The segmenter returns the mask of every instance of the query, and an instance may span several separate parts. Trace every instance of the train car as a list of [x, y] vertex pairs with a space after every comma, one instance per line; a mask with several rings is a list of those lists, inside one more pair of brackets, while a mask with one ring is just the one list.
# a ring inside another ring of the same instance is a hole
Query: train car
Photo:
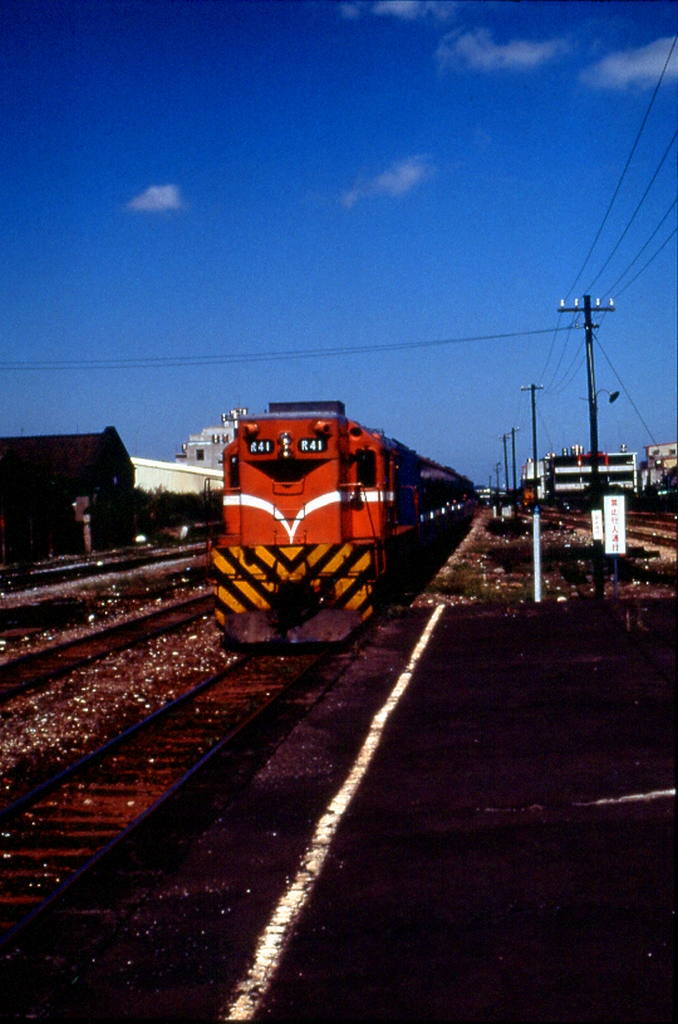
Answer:
[[292, 643], [341, 640], [370, 615], [381, 584], [472, 513], [474, 485], [456, 472], [419, 456], [416, 452], [348, 418], [342, 402], [272, 403], [267, 414], [240, 418], [233, 442], [224, 449], [224, 532], [212, 546], [211, 567], [216, 599], [216, 618], [227, 642], [238, 644], [284, 641]]

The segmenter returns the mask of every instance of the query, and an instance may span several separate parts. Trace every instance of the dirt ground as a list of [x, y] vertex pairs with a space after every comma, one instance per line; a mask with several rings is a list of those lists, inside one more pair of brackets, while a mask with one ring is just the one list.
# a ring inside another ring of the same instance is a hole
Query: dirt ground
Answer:
[[[505, 520], [495, 517], [491, 508], [479, 510], [465, 539], [415, 602], [415, 606], [436, 604], [465, 605], [487, 602], [512, 604], [534, 600], [534, 560], [532, 524], [528, 516]], [[542, 601], [561, 601], [594, 597], [591, 555], [591, 534], [589, 530], [577, 528], [550, 518], [541, 528]], [[624, 601], [659, 597], [676, 597], [676, 548], [653, 544], [651, 548], [633, 547], [634, 557], [619, 558], [617, 596]], [[613, 567], [610, 559], [606, 567], [605, 597], [614, 597]]]

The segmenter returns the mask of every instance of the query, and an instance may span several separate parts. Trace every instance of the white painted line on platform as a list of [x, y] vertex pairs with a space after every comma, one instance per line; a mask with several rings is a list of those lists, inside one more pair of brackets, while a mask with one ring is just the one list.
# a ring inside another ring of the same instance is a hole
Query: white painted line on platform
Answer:
[[[592, 807], [622, 804], [632, 802], [648, 802], [660, 799], [675, 798], [676, 790], [672, 789], [650, 791], [645, 793], [631, 794], [615, 797], [602, 798], [591, 801], [574, 801], [568, 806], [579, 807]], [[532, 812], [540, 812], [551, 809], [548, 805], [535, 804], [516, 807], [493, 807], [485, 808], [485, 813], [511, 813], [509, 814]]]
[[584, 802], [577, 802], [573, 806], [597, 806], [618, 804], [630, 802], [645, 802], [653, 800], [675, 797], [675, 789], [652, 791], [646, 793], [632, 794], [614, 798], [602, 798], [594, 801]]
[[231, 1002], [220, 1016], [219, 1020], [251, 1020], [267, 992], [280, 963], [286, 942], [310, 896], [314, 885], [320, 874], [332, 840], [345, 811], [358, 788], [376, 751], [388, 718], [409, 685], [414, 669], [426, 647], [444, 607], [440, 605], [434, 611], [411, 656], [410, 660], [381, 709], [374, 716], [368, 734], [345, 782], [319, 821], [296, 876], [282, 897], [269, 923], [259, 938], [253, 961], [246, 976], [238, 983]]

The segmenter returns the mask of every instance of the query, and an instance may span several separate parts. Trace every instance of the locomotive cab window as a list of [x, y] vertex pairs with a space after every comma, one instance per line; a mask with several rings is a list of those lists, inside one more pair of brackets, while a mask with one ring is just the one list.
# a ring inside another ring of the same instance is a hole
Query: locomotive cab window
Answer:
[[356, 454], [357, 481], [363, 486], [372, 488], [376, 486], [376, 452], [372, 449], [359, 449]]
[[238, 456], [234, 454], [230, 456], [229, 467], [229, 488], [236, 489], [240, 487]]

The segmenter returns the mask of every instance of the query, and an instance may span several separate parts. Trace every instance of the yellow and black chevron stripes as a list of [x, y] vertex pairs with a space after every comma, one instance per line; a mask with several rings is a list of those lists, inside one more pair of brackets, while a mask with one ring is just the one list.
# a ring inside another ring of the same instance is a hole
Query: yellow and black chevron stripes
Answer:
[[371, 546], [346, 544], [228, 547], [214, 548], [212, 554], [212, 572], [215, 583], [218, 620], [226, 614], [275, 608], [277, 594], [282, 583], [304, 583], [323, 596], [324, 606], [358, 611], [365, 619], [372, 610], [371, 602], [375, 572], [374, 550]]

